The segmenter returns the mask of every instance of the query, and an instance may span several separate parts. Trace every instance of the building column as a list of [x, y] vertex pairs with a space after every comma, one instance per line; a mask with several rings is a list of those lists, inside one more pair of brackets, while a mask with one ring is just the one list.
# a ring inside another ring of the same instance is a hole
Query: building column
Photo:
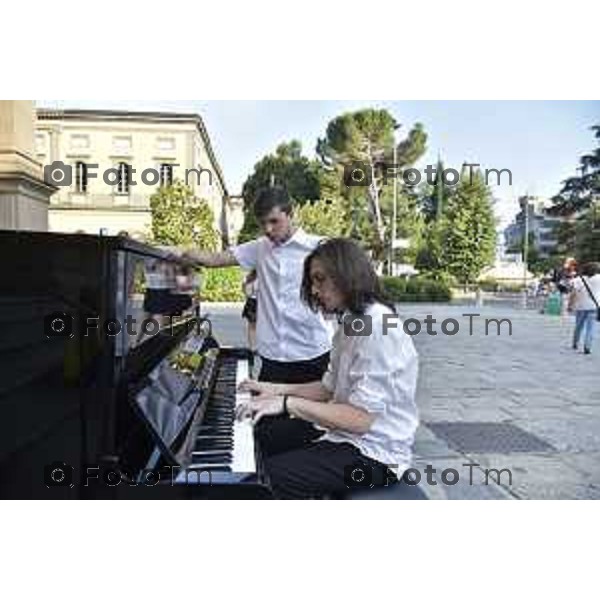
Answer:
[[34, 143], [34, 134], [36, 118], [34, 102], [26, 100], [0, 101], [0, 229], [9, 229], [47, 231], [49, 198], [58, 188], [44, 183], [42, 165], [35, 160]]

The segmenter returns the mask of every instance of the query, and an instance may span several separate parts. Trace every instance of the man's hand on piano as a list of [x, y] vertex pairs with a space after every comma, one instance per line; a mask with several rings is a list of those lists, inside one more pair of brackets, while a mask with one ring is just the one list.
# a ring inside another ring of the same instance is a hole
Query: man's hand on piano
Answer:
[[271, 397], [266, 397], [254, 399], [240, 406], [236, 411], [236, 418], [240, 420], [246, 418], [252, 417], [252, 424], [255, 425], [263, 416], [273, 416], [281, 414], [284, 412], [283, 402], [285, 398], [282, 396], [269, 396]]
[[255, 399], [261, 400], [265, 397], [270, 397], [282, 394], [281, 385], [265, 382], [260, 382], [252, 379], [248, 379], [240, 383], [239, 390], [254, 393], [255, 395]]

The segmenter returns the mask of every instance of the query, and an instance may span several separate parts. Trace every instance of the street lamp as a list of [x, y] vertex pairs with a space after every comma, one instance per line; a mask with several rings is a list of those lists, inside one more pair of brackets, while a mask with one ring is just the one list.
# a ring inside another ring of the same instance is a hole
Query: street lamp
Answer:
[[524, 264], [524, 283], [526, 288], [527, 278], [528, 265], [529, 235], [529, 200], [527, 196], [525, 202], [525, 217], [524, 240], [523, 258]]
[[393, 191], [393, 208], [392, 223], [389, 256], [389, 274], [394, 275], [393, 267], [394, 261], [393, 262], [394, 254], [394, 245], [396, 241], [397, 233], [397, 197], [398, 187], [397, 154], [396, 131], [400, 128], [400, 124], [395, 124], [392, 136], [393, 140], [393, 164], [394, 168]]

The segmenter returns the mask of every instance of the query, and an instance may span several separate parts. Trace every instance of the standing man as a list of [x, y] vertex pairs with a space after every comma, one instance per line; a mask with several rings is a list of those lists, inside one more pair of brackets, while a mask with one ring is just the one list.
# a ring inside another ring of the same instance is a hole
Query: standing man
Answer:
[[291, 199], [285, 189], [279, 187], [265, 188], [258, 194], [253, 207], [255, 216], [264, 234], [257, 239], [218, 253], [198, 251], [187, 253], [187, 257], [202, 266], [215, 267], [238, 265], [247, 270], [256, 270], [259, 283], [257, 295], [257, 322], [256, 343], [261, 362], [259, 380], [277, 383], [303, 383], [320, 380], [328, 365], [332, 333], [322, 316], [313, 312], [301, 301], [300, 292], [304, 269], [304, 260], [319, 243], [322, 238], [307, 233], [294, 225]]

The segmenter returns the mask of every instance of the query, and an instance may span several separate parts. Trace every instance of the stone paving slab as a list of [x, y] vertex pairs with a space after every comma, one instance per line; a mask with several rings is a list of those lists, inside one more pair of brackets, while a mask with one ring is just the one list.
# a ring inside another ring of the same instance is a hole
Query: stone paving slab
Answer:
[[[473, 461], [465, 458], [430, 457], [432, 458], [417, 458], [414, 462], [414, 468], [418, 469], [421, 475], [420, 487], [430, 500], [446, 500], [450, 499], [473, 500], [504, 499], [511, 499], [511, 494], [488, 477], [487, 482], [484, 473], [480, 468], [467, 465]], [[428, 484], [426, 469], [429, 465], [436, 471], [429, 478], [438, 485]], [[448, 473], [445, 481], [442, 474], [452, 469], [458, 474]]]
[[516, 498], [525, 499], [600, 499], [600, 486], [593, 483], [599, 481], [592, 474], [588, 475], [560, 454], [550, 454], [470, 455], [473, 462], [481, 464], [484, 469], [509, 469], [512, 475], [511, 481], [506, 472], [500, 475], [500, 484], [502, 489]]
[[569, 416], [565, 414], [558, 418], [533, 418], [526, 420], [514, 420], [516, 424], [552, 444], [558, 451], [566, 453], [581, 452], [600, 452], [600, 418], [580, 416]]

